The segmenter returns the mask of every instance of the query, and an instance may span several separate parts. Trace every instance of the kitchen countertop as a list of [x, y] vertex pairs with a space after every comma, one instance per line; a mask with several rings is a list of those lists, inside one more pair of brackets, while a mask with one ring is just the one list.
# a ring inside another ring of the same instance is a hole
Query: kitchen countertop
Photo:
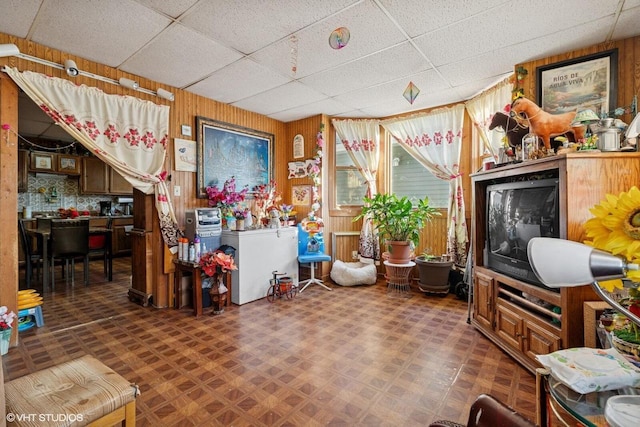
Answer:
[[[77, 218], [81, 219], [85, 218], [94, 219], [100, 219], [111, 218], [126, 219], [133, 218], [133, 215], [114, 215], [108, 216], [92, 215], [90, 216], [78, 216]], [[31, 218], [20, 218], [26, 221], [34, 221], [38, 218], [61, 219], [61, 216], [47, 215], [49, 216], [43, 215], [35, 215]]]

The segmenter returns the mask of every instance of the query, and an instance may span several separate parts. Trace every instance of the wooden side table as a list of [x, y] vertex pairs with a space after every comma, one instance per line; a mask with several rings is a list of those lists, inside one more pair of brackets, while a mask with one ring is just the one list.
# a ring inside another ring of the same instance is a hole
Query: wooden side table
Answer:
[[[181, 308], [181, 284], [184, 273], [191, 274], [192, 278], [192, 290], [193, 294], [192, 298], [194, 309], [194, 313], [196, 317], [200, 316], [203, 310], [202, 303], [202, 278], [201, 269], [199, 263], [174, 259], [173, 262], [175, 266], [174, 288], [175, 300], [175, 308]], [[225, 279], [225, 285], [228, 289], [228, 292], [225, 306], [230, 306], [231, 294], [232, 288], [231, 271], [227, 271]]]

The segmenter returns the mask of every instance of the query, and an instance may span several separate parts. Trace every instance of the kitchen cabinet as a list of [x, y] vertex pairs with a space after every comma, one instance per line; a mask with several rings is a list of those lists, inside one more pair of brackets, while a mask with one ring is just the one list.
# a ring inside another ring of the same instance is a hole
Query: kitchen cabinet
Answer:
[[82, 170], [80, 190], [82, 194], [97, 194], [120, 195], [129, 195], [133, 194], [133, 188], [131, 184], [104, 162], [96, 157], [82, 157]]
[[132, 246], [131, 241], [130, 231], [133, 227], [133, 217], [121, 218], [116, 218], [118, 217], [112, 219], [112, 250], [113, 256], [130, 255]]
[[230, 245], [236, 249], [235, 260], [238, 270], [232, 272], [231, 302], [239, 305], [251, 302], [266, 297], [273, 271], [284, 273], [293, 280], [293, 284], [298, 285], [298, 263], [297, 259], [298, 245], [297, 227], [287, 227], [278, 229], [261, 229], [242, 231], [233, 231], [223, 230], [221, 240], [222, 245]]

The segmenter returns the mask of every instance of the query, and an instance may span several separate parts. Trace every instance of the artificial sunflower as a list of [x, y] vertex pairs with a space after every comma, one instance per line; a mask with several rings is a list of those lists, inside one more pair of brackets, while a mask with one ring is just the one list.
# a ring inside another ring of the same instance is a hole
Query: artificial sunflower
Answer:
[[[605, 199], [589, 210], [594, 216], [585, 223], [585, 231], [588, 238], [584, 243], [591, 246], [611, 253], [615, 255], [623, 256], [630, 262], [636, 263], [640, 261], [640, 190], [634, 186], [627, 192], [622, 193], [618, 196], [608, 194]], [[601, 286], [611, 292], [616, 288], [622, 288], [622, 280], [601, 281]], [[640, 282], [640, 271], [629, 271], [627, 277], [631, 280]]]

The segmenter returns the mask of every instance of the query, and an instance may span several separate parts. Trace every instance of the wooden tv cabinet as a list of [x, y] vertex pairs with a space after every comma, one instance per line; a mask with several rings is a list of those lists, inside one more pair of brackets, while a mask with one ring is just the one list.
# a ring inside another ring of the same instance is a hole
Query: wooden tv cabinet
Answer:
[[585, 241], [583, 225], [592, 215], [588, 210], [604, 199], [607, 193], [618, 194], [640, 183], [640, 153], [605, 152], [601, 153], [581, 153], [577, 152], [500, 167], [471, 175], [473, 193], [471, 230], [473, 255], [473, 307], [472, 324], [487, 337], [533, 373], [540, 365], [534, 357], [538, 354], [544, 354], [564, 348], [584, 346], [583, 311], [583, 302], [599, 300], [589, 285], [552, 291], [521, 281], [485, 267], [484, 254], [486, 235], [486, 187], [491, 184], [515, 180], [545, 177], [557, 177], [559, 182], [559, 219], [560, 237], [579, 242]]

